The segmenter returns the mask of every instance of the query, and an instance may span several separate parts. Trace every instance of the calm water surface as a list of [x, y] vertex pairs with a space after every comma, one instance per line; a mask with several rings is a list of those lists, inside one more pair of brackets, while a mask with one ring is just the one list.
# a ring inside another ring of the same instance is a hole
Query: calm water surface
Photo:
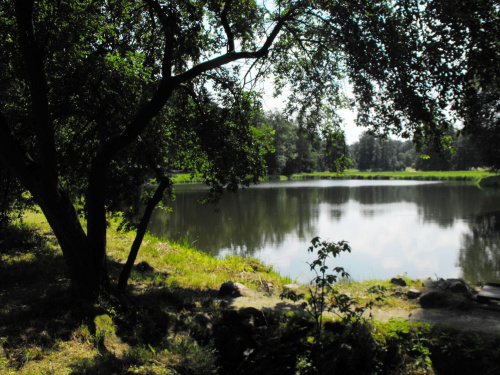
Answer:
[[315, 235], [331, 241], [347, 240], [351, 245], [352, 253], [343, 254], [331, 264], [345, 267], [355, 280], [390, 278], [405, 273], [412, 278], [437, 277], [463, 277], [471, 282], [484, 281], [500, 281], [500, 190], [482, 190], [470, 184], [437, 183], [410, 181], [321, 180], [266, 183], [231, 194], [225, 194], [217, 205], [202, 206], [196, 202], [205, 195], [206, 188], [200, 185], [179, 185], [176, 189], [176, 198], [172, 212], [156, 211], [149, 227], [151, 233], [178, 241], [187, 241], [199, 249], [217, 256], [232, 254], [256, 257], [273, 266], [282, 274], [307, 283], [312, 277], [307, 264], [315, 258], [306, 251]]

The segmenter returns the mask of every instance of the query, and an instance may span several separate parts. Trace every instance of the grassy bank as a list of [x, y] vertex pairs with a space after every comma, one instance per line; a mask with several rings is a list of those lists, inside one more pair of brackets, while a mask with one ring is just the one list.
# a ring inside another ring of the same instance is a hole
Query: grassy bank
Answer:
[[[290, 180], [303, 180], [326, 179], [355, 179], [378, 180], [408, 180], [441, 181], [469, 181], [479, 183], [484, 179], [488, 181], [484, 186], [499, 186], [498, 174], [481, 170], [475, 171], [416, 171], [412, 170], [393, 172], [385, 172], [381, 171], [375, 172], [364, 172], [354, 169], [350, 169], [341, 174], [333, 172], [320, 172], [293, 174], [290, 176], [267, 176], [265, 181]], [[193, 178], [188, 174], [177, 174], [174, 179], [176, 183], [182, 183], [201, 182], [201, 179]]]
[[[257, 260], [234, 257], [216, 259], [188, 247], [147, 236], [132, 276], [128, 296], [111, 295], [92, 305], [71, 298], [62, 255], [43, 215], [30, 214], [23, 225], [15, 225], [0, 242], [0, 374], [305, 374], [343, 373], [360, 374], [445, 374], [498, 373], [500, 360], [500, 338], [490, 338], [486, 341], [482, 336], [397, 320], [390, 320], [384, 323], [367, 320], [345, 321], [326, 317], [324, 327], [319, 335], [309, 315], [299, 311], [287, 300], [280, 302], [281, 310], [250, 308], [236, 310], [231, 308], [232, 298], [223, 298], [217, 293], [221, 283], [230, 280], [242, 283], [258, 295], [278, 297], [284, 284], [291, 282]], [[377, 283], [386, 287], [385, 299], [374, 304], [376, 309], [393, 308], [410, 310], [416, 302], [401, 297], [398, 288], [386, 281], [343, 284], [340, 289], [358, 301], [350, 309], [363, 306], [371, 299], [365, 290]], [[110, 272], [112, 280], [116, 279], [132, 242], [133, 234], [116, 231], [116, 222], [111, 222], [108, 235]]]
[[329, 172], [319, 172], [311, 173], [295, 174], [290, 177], [292, 180], [315, 179], [358, 179], [393, 180], [420, 180], [443, 181], [472, 181], [477, 182], [486, 177], [494, 176], [494, 173], [483, 171], [430, 171], [426, 172], [422, 171], [410, 171], [412, 170], [393, 172], [362, 172], [358, 170], [351, 169], [342, 174], [338, 174]]

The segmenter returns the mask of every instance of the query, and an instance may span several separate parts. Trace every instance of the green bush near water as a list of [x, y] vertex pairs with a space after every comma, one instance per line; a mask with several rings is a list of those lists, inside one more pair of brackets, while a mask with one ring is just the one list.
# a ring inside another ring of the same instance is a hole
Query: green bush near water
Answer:
[[496, 175], [494, 176], [489, 176], [481, 179], [479, 183], [479, 186], [486, 188], [491, 187], [495, 188], [499, 188], [500, 186], [500, 176]]

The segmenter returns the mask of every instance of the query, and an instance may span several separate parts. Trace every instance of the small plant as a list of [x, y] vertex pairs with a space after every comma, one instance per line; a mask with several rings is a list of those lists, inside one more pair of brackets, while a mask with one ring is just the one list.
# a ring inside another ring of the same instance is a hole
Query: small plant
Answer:
[[348, 279], [349, 275], [343, 267], [336, 267], [332, 268], [333, 273], [328, 273], [329, 267], [327, 263], [330, 257], [335, 258], [343, 252], [352, 252], [348, 242], [344, 241], [340, 241], [336, 243], [325, 241], [321, 241], [319, 237], [314, 237], [307, 252], [317, 253], [317, 257], [312, 263], [308, 263], [312, 271], [316, 272], [316, 277], [312, 280], [308, 295], [302, 294], [297, 294], [292, 290], [286, 292], [281, 295], [282, 300], [284, 298], [290, 299], [295, 302], [301, 300], [305, 301], [300, 305], [310, 314], [314, 321], [316, 326], [316, 342], [320, 342], [323, 324], [323, 316], [325, 311], [333, 313], [337, 315], [346, 323], [359, 321], [366, 310], [371, 309], [374, 303], [382, 300], [386, 288], [379, 286], [371, 287], [368, 291], [369, 294], [374, 294], [375, 298], [371, 300], [363, 306], [358, 306], [356, 301], [349, 296], [338, 291], [335, 286], [341, 276], [342, 279]]

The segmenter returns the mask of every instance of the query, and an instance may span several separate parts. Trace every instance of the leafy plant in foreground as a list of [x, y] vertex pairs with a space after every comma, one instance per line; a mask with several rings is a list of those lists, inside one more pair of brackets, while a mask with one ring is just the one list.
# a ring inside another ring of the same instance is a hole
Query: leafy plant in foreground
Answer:
[[329, 267], [327, 263], [330, 257], [335, 258], [343, 252], [351, 252], [351, 249], [347, 241], [340, 241], [336, 243], [325, 241], [321, 241], [319, 237], [314, 237], [308, 250], [311, 253], [317, 252], [317, 257], [313, 262], [308, 263], [311, 269], [317, 276], [312, 280], [308, 295], [304, 294], [298, 294], [292, 290], [287, 291], [281, 294], [281, 299], [286, 298], [296, 302], [303, 299], [305, 301], [300, 305], [310, 314], [314, 321], [316, 326], [316, 342], [320, 342], [323, 326], [323, 316], [325, 311], [333, 313], [339, 316], [344, 323], [355, 322], [361, 320], [364, 313], [367, 309], [371, 309], [374, 303], [382, 300], [386, 288], [379, 286], [372, 286], [367, 292], [376, 296], [363, 306], [359, 306], [356, 300], [347, 295], [338, 291], [335, 286], [340, 276], [343, 280], [350, 277], [343, 267], [336, 267], [332, 268], [333, 273], [328, 273]]

